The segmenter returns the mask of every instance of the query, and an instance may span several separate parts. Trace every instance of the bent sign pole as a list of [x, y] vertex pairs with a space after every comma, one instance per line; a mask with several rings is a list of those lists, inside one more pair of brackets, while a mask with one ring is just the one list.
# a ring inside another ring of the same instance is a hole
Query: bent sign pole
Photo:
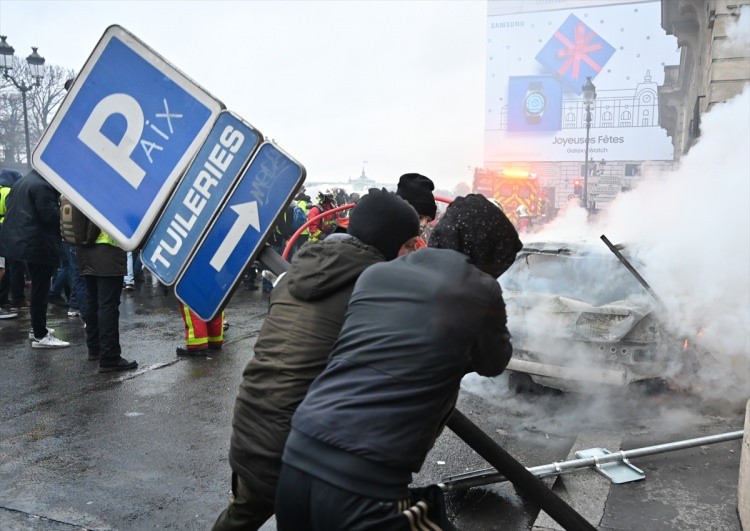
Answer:
[[[593, 457], [580, 457], [576, 459], [531, 467], [527, 469], [530, 473], [539, 478], [559, 475], [582, 468], [599, 467], [610, 463], [626, 462], [630, 459], [701, 446], [742, 439], [744, 432], [741, 430], [720, 434], [678, 441], [628, 450], [622, 450]], [[507, 477], [500, 473], [494, 468], [487, 468], [465, 473], [443, 479], [438, 485], [445, 491], [451, 491], [507, 481]], [[588, 451], [584, 450], [576, 453], [577, 455]]]

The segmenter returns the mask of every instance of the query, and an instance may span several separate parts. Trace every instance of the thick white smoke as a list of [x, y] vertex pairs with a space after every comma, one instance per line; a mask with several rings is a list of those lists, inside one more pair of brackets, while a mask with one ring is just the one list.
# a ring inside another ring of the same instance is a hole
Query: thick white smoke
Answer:
[[738, 400], [750, 394], [750, 126], [750, 88], [746, 88], [742, 94], [725, 103], [717, 105], [702, 117], [700, 138], [672, 173], [646, 176], [637, 188], [618, 197], [606, 211], [590, 221], [580, 206], [571, 204], [543, 231], [532, 236], [533, 240], [597, 240], [602, 233], [615, 243], [627, 242], [645, 264], [639, 271], [667, 307], [671, 330], [711, 351], [714, 359], [703, 366], [699, 376], [704, 392], [726, 397], [728, 392], [737, 393]]
[[643, 273], [667, 306], [673, 327], [689, 338], [700, 332], [699, 343], [715, 356], [717, 364], [706, 368], [700, 374], [705, 392], [716, 392], [720, 396], [732, 390], [747, 398], [750, 387], [750, 129], [750, 88], [746, 88], [742, 95], [714, 108], [701, 119], [701, 139], [682, 160], [679, 169], [661, 178], [648, 180], [629, 197], [625, 195], [614, 204], [605, 221], [610, 226], [608, 232], [623, 239], [638, 241], [646, 268]]
[[[693, 383], [705, 397], [726, 399], [742, 403], [750, 393], [750, 84], [742, 93], [729, 101], [716, 105], [701, 117], [701, 136], [672, 172], [644, 176], [637, 188], [619, 196], [607, 210], [589, 218], [583, 208], [572, 202], [560, 211], [559, 216], [538, 233], [523, 235], [524, 241], [572, 241], [585, 240], [602, 243], [599, 236], [606, 235], [613, 243], [625, 243], [643, 264], [638, 270], [665, 305], [668, 325], [677, 338], [684, 338], [708, 351], [711, 355], [704, 359]], [[750, 6], [745, 6], [737, 22], [728, 28], [730, 38], [722, 45], [746, 52], [750, 47]], [[545, 324], [538, 322], [528, 329], [537, 330], [543, 337]]]

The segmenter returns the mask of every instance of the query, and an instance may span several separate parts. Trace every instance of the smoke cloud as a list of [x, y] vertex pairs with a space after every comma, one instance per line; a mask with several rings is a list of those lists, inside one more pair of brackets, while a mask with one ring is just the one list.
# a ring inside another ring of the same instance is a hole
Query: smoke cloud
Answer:
[[[600, 236], [605, 235], [614, 243], [624, 243], [639, 262], [637, 269], [663, 303], [665, 310], [660, 316], [668, 329], [679, 340], [684, 339], [700, 353], [700, 366], [688, 384], [705, 398], [744, 402], [750, 395], [750, 126], [750, 84], [743, 93], [724, 103], [716, 105], [701, 117], [701, 136], [670, 172], [646, 175], [633, 190], [620, 194], [608, 209], [590, 218], [582, 207], [572, 201], [538, 233], [521, 235], [525, 243], [536, 241], [588, 241], [601, 244], [603, 251], [608, 252]], [[739, 20], [728, 28], [729, 37], [724, 46], [748, 51], [750, 45], [750, 6], [744, 6]], [[548, 324], [540, 319], [527, 327], [538, 332], [541, 342]], [[591, 279], [591, 290], [597, 289], [603, 278]], [[679, 368], [673, 367], [664, 376], [673, 376]], [[533, 312], [528, 312], [527, 318], [534, 319]]]
[[541, 232], [528, 236], [527, 241], [561, 240], [566, 241], [587, 240], [596, 241], [602, 233], [615, 243], [626, 243], [644, 265], [638, 270], [666, 306], [667, 325], [672, 332], [697, 343], [712, 354], [697, 375], [704, 392], [726, 397], [727, 392], [735, 393], [738, 400], [750, 396], [750, 148], [750, 88], [746, 87], [742, 94], [725, 103], [717, 105], [701, 118], [701, 136], [673, 172], [657, 175], [647, 175], [634, 190], [620, 195], [606, 211], [589, 220], [584, 209], [574, 203], [568, 204], [554, 221]]

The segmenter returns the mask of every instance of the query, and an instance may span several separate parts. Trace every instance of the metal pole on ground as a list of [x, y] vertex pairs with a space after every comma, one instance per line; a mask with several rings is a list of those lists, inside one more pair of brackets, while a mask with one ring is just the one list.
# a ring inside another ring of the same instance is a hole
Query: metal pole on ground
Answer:
[[592, 531], [596, 529], [563, 500], [556, 495], [525, 467], [517, 461], [464, 415], [459, 410], [455, 410], [447, 422], [448, 427], [482, 457], [499, 471], [523, 493], [536, 503], [544, 511], [566, 530], [587, 530]]

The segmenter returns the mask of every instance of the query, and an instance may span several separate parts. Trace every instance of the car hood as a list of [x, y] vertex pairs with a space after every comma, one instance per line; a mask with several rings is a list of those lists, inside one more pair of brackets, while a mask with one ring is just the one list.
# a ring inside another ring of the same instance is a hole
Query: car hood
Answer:
[[636, 327], [654, 310], [650, 300], [627, 300], [615, 301], [601, 305], [594, 305], [578, 299], [541, 292], [524, 292], [504, 291], [504, 298], [507, 306], [510, 334], [528, 336], [541, 333], [549, 336], [595, 342], [617, 342], [630, 335], [629, 339], [647, 341], [651, 340], [647, 329], [637, 335], [643, 337], [633, 337]]

